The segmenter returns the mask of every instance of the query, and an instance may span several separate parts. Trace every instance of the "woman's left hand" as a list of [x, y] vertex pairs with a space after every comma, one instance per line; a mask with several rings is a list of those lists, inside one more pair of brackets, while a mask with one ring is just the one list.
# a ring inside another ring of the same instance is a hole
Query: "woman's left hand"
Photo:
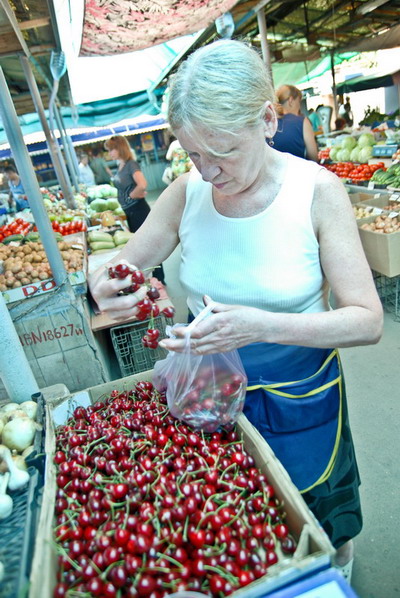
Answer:
[[[260, 333], [260, 318], [264, 312], [255, 308], [217, 303], [209, 316], [197, 324], [192, 330], [190, 336], [190, 352], [196, 354], [207, 354], [227, 352], [255, 342], [261, 342]], [[177, 352], [184, 352], [186, 343], [185, 336], [186, 328], [182, 326], [173, 330], [177, 339], [166, 338], [162, 340], [160, 344], [165, 349]], [[205, 297], [204, 300], [206, 305], [211, 301], [209, 297]]]

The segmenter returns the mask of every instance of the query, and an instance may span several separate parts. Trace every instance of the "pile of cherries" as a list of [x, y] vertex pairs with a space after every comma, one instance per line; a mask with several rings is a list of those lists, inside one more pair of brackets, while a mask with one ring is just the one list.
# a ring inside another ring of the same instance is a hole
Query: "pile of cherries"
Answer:
[[[144, 285], [148, 288], [145, 298], [139, 302], [135, 306], [138, 310], [136, 317], [138, 321], [150, 320], [150, 325], [142, 339], [143, 346], [152, 349], [156, 349], [159, 343], [160, 331], [154, 327], [154, 319], [161, 313], [156, 301], [160, 296], [158, 289], [147, 282], [144, 272], [141, 270], [133, 268], [126, 264], [121, 263], [108, 268], [108, 274], [110, 278], [127, 279], [128, 286], [121, 291], [121, 294], [130, 294], [135, 292]], [[172, 319], [175, 313], [175, 309], [171, 306], [166, 306], [161, 312], [166, 318]]]
[[177, 591], [194, 590], [215, 597], [225, 596], [267, 574], [276, 563], [291, 556], [297, 546], [285, 522], [284, 508], [267, 478], [255, 465], [254, 459], [245, 449], [236, 431], [204, 434], [173, 418], [167, 408], [165, 397], [155, 391], [151, 382], [141, 381], [131, 390], [122, 392], [114, 390], [105, 398], [86, 408], [77, 406], [68, 422], [56, 429], [56, 449], [54, 460], [56, 466], [55, 537], [58, 556], [57, 582], [53, 594], [54, 598], [75, 597], [130, 598], [162, 598]]

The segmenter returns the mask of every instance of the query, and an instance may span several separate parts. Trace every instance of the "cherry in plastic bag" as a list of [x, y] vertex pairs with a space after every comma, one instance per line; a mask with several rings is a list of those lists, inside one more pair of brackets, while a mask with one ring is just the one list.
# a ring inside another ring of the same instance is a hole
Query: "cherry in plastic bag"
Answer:
[[154, 370], [153, 382], [156, 389], [161, 392], [165, 391], [169, 408], [173, 416], [196, 428], [200, 428], [206, 432], [211, 433], [222, 427], [227, 430], [234, 425], [242, 411], [245, 399], [247, 384], [247, 379], [238, 352], [234, 351], [208, 355], [195, 355], [190, 352], [190, 342], [183, 353], [169, 353], [166, 359], [156, 362]]

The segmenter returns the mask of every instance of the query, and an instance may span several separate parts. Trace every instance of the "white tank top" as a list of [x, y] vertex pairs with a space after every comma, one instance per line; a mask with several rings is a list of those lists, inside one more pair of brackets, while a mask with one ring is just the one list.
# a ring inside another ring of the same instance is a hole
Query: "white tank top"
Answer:
[[283, 185], [272, 204], [262, 212], [250, 217], [234, 218], [223, 216], [215, 209], [212, 198], [212, 185], [203, 181], [197, 169], [192, 169], [186, 192], [186, 202], [179, 230], [181, 245], [180, 280], [188, 295], [188, 307], [196, 316], [204, 306], [202, 298], [205, 293], [217, 302], [255, 307], [274, 312], [296, 313], [325, 311], [329, 309], [327, 284], [320, 266], [319, 245], [312, 226], [311, 209], [316, 177], [321, 167], [314, 163], [287, 154], [287, 170]]

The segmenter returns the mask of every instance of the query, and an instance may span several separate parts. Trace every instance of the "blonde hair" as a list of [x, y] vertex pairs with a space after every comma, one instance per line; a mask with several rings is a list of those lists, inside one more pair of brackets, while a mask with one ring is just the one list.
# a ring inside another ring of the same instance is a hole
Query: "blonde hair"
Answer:
[[295, 99], [302, 98], [302, 92], [296, 87], [292, 85], [282, 84], [276, 91], [276, 96], [275, 109], [279, 117], [283, 115], [283, 105], [291, 98]]
[[136, 157], [132, 149], [127, 140], [124, 136], [116, 135], [111, 137], [104, 143], [104, 147], [109, 151], [115, 148], [118, 152], [119, 158], [125, 162], [136, 159]]
[[168, 120], [173, 130], [184, 128], [192, 131], [199, 126], [223, 133], [237, 133], [241, 128], [257, 126], [264, 118], [266, 101], [274, 102], [274, 93], [269, 71], [257, 52], [242, 42], [229, 40], [220, 40], [197, 50], [180, 66], [171, 83], [169, 97]]

